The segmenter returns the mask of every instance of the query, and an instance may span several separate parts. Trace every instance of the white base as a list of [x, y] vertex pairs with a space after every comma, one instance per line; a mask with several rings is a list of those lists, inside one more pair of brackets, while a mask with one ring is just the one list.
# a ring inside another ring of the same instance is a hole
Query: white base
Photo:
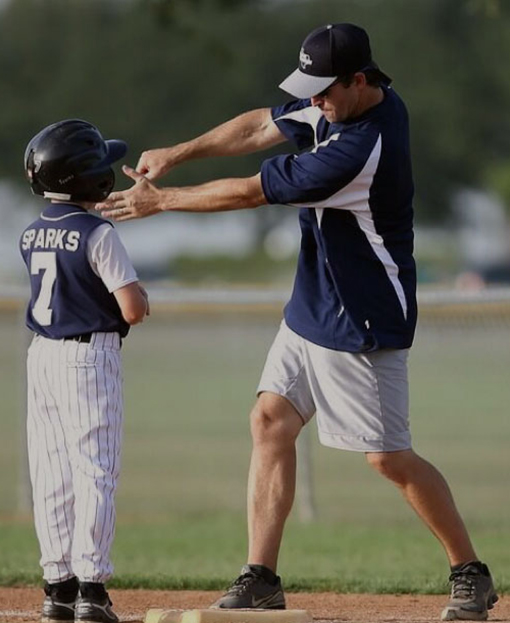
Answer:
[[313, 617], [305, 610], [252, 610], [235, 609], [231, 610], [225, 609], [201, 609], [184, 611], [180, 610], [148, 609], [143, 623], [313, 623]]

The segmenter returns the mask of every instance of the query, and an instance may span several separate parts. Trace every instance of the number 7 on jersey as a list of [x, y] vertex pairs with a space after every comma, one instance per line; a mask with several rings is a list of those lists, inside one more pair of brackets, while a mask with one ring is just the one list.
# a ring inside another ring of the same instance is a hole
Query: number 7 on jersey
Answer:
[[42, 277], [40, 291], [32, 311], [35, 320], [42, 326], [47, 326], [51, 324], [52, 318], [52, 310], [50, 306], [53, 286], [56, 278], [57, 267], [56, 260], [56, 252], [33, 252], [31, 257], [30, 268], [31, 275], [39, 274], [41, 271], [45, 271]]

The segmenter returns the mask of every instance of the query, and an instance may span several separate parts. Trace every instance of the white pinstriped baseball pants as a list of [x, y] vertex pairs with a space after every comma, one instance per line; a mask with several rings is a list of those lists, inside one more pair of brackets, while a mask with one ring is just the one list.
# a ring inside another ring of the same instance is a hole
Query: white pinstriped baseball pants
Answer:
[[123, 414], [120, 350], [120, 339], [117, 333], [93, 333], [90, 344], [67, 340], [53, 340], [35, 336], [28, 350], [27, 369], [28, 408], [27, 429], [30, 475], [32, 484], [35, 527], [40, 546], [44, 579], [51, 583], [63, 581], [75, 575], [80, 581], [105, 582], [113, 572], [110, 556], [115, 524], [114, 496], [119, 473]]

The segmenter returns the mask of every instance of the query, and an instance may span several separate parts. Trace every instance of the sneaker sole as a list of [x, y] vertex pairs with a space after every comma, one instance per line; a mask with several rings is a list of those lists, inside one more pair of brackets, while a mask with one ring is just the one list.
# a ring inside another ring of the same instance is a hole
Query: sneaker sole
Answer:
[[485, 611], [477, 612], [455, 607], [447, 607], [442, 611], [441, 620], [445, 621], [460, 620], [487, 620], [488, 616], [488, 610], [491, 610], [499, 599], [498, 594], [494, 594], [488, 599], [487, 608]]
[[40, 622], [43, 623], [66, 623], [73, 622], [75, 618], [74, 611], [67, 616], [67, 617], [63, 614], [59, 616], [41, 615]]
[[457, 608], [446, 607], [442, 612], [441, 616], [441, 620], [445, 621], [464, 620], [471, 620], [482, 621], [487, 620], [488, 616], [488, 611], [480, 612], [476, 612], [464, 610]]
[[281, 610], [286, 610], [286, 604], [284, 599], [281, 595], [276, 597], [273, 595], [255, 606], [241, 605], [237, 606], [232, 604], [228, 605], [223, 605], [217, 602], [210, 607], [210, 609], [225, 610], [243, 610], [254, 611]]
[[286, 610], [286, 606], [271, 606], [265, 607], [249, 608], [244, 606], [240, 607], [226, 606], [213, 606], [208, 607], [208, 610], [232, 611], [235, 612], [257, 612], [261, 613], [273, 611], [282, 611]]
[[78, 617], [80, 616], [75, 616], [74, 623], [119, 623], [118, 617], [112, 618], [114, 617], [98, 616], [88, 614], [83, 618]]

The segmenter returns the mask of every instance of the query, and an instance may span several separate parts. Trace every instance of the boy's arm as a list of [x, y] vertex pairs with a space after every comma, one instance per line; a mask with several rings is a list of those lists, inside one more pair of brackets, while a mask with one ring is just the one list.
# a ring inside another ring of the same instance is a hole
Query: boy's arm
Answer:
[[125, 248], [116, 231], [110, 224], [105, 222], [97, 227], [92, 233], [88, 242], [87, 256], [92, 270], [101, 278], [107, 289], [115, 298], [119, 306], [123, 318], [130, 325], [139, 323], [143, 320], [145, 315], [149, 315], [148, 295], [144, 288], [140, 285], [138, 277]]
[[114, 291], [113, 293], [122, 313], [123, 318], [128, 324], [133, 325], [142, 322], [145, 316], [150, 314], [147, 294], [143, 287], [136, 281]]

